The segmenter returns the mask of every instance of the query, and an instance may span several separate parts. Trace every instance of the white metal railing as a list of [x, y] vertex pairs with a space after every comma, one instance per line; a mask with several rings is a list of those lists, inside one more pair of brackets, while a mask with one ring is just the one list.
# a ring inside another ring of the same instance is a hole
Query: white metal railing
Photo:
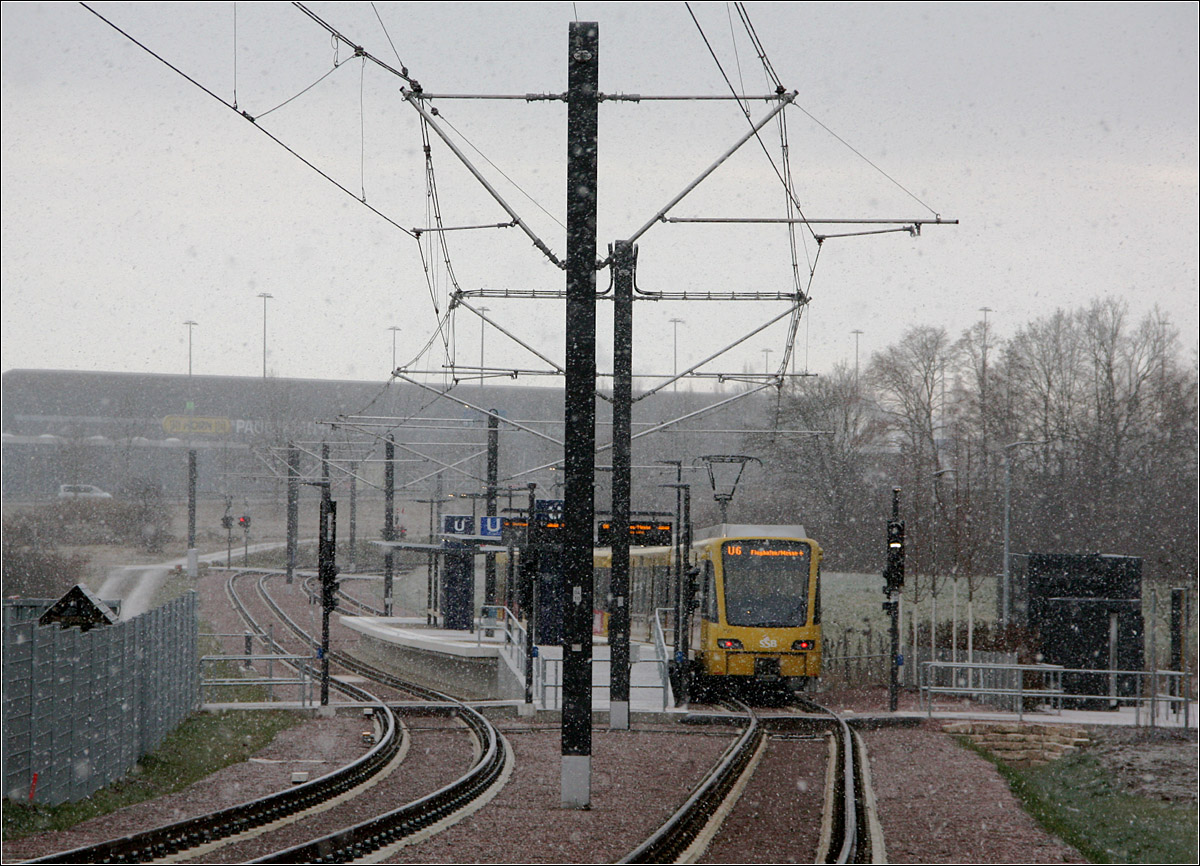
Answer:
[[[486, 632], [502, 631], [497, 641], [500, 654], [520, 681], [524, 682], [526, 676], [527, 628], [511, 610], [503, 606], [483, 606], [476, 625], [477, 645], [481, 645]], [[537, 655], [535, 646], [535, 660]]]
[[[932, 714], [933, 697], [938, 694], [955, 695], [976, 699], [983, 697], [1011, 697], [1019, 720], [1023, 717], [1026, 699], [1040, 699], [1061, 714], [1064, 701], [1106, 701], [1113, 709], [1124, 703], [1133, 705], [1136, 713], [1135, 724], [1142, 725], [1142, 712], [1147, 712], [1148, 725], [1154, 726], [1158, 717], [1160, 704], [1183, 715], [1183, 726], [1189, 726], [1189, 699], [1183, 695], [1185, 673], [1175, 671], [1139, 671], [1067, 668], [1056, 665], [996, 664], [934, 661], [921, 663], [920, 695], [928, 714]], [[1095, 693], [1064, 690], [1064, 676], [1083, 675], [1103, 679], [1108, 685], [1104, 691]], [[1118, 678], [1132, 678], [1136, 684], [1133, 694], [1118, 694]]]
[[667, 709], [668, 703], [673, 701], [671, 690], [669, 671], [669, 664], [671, 657], [667, 646], [663, 621], [663, 615], [667, 613], [673, 613], [673, 608], [655, 608], [653, 639], [656, 655], [659, 666], [663, 698], [663, 711]]
[[[1015, 711], [1020, 719], [1023, 714], [1024, 701], [1028, 697], [1046, 698], [1051, 706], [1061, 710], [1062, 683], [1061, 676], [1063, 670], [1062, 666], [1045, 665], [995, 664], [932, 661], [921, 663], [920, 696], [925, 705], [928, 715], [932, 715], [933, 698], [937, 694], [959, 695], [966, 697], [979, 696], [1012, 697], [1015, 703]], [[960, 675], [966, 673], [966, 680], [960, 679]]]
[[540, 653], [535, 657], [534, 674], [535, 679], [534, 688], [537, 700], [544, 709], [561, 709], [562, 679], [562, 659], [548, 658]]
[[[267, 701], [276, 701], [275, 687], [280, 686], [297, 686], [300, 706], [308, 706], [312, 704], [313, 678], [311, 674], [317, 657], [310, 655], [300, 655], [266, 653], [262, 654], [210, 655], [200, 657], [201, 669], [200, 691], [202, 703], [209, 690], [225, 687], [262, 686], [267, 687]], [[267, 661], [267, 671], [266, 676], [215, 677], [206, 672], [206, 665], [221, 662], [241, 662], [247, 669], [256, 661]], [[272, 665], [277, 661], [295, 670], [294, 676], [276, 676]]]
[[[563, 662], [561, 658], [551, 658], [537, 652], [535, 647], [533, 688], [537, 700], [544, 709], [561, 709], [563, 678]], [[669, 657], [660, 622], [655, 622], [655, 659], [640, 658], [641, 663], [654, 663], [659, 673], [658, 681], [650, 684], [639, 684], [631, 682], [629, 686], [631, 692], [638, 689], [659, 691], [662, 696], [662, 711], [666, 710], [671, 703], [672, 697], [669, 676]], [[593, 659], [591, 665], [609, 666], [609, 688], [611, 688], [611, 659]]]

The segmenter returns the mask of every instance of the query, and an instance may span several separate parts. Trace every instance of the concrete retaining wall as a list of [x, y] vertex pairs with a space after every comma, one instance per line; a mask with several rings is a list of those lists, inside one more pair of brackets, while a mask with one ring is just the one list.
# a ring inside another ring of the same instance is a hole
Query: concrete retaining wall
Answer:
[[498, 667], [506, 665], [496, 657], [475, 658], [449, 655], [378, 640], [369, 634], [362, 634], [355, 652], [356, 655], [393, 673], [397, 676], [470, 700], [493, 700], [511, 696], [500, 692]]

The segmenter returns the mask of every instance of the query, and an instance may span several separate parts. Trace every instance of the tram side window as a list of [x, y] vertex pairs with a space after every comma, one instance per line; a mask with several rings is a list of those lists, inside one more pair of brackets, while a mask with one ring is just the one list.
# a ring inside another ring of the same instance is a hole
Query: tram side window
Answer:
[[818, 626], [821, 622], [821, 575], [820, 568], [818, 565], [815, 587], [815, 591], [813, 595], [813, 624]]
[[711, 560], [704, 560], [702, 607], [704, 619], [711, 622], [717, 622], [719, 618], [717, 595], [714, 582], [714, 574]]

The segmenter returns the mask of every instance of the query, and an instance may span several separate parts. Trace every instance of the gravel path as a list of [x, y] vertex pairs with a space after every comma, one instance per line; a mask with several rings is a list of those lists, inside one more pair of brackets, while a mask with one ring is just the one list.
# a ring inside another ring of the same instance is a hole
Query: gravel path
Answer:
[[961, 746], [940, 730], [940, 723], [930, 723], [918, 728], [891, 728], [864, 733], [889, 863], [1087, 863], [1074, 849], [1039, 828], [1024, 811], [992, 764]]

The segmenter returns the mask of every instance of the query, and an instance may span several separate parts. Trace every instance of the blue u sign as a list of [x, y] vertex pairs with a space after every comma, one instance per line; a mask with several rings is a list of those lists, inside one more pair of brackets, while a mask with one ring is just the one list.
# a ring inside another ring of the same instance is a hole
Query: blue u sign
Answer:
[[494, 538], [500, 538], [502, 534], [503, 518], [499, 516], [481, 516], [479, 519], [480, 522], [479, 535]]
[[445, 534], [462, 535], [470, 535], [473, 531], [473, 519], [471, 515], [443, 515], [443, 531]]

